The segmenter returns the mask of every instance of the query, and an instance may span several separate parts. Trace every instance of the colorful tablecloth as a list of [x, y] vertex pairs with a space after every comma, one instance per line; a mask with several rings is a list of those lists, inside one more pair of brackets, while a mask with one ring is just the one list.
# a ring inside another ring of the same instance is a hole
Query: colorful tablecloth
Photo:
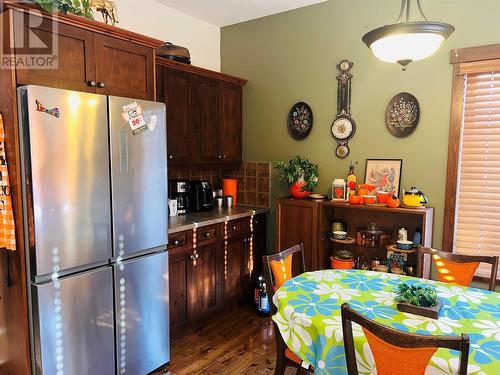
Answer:
[[[277, 323], [281, 335], [288, 346], [301, 358], [315, 367], [315, 375], [328, 374], [342, 375], [347, 373], [343, 341], [340, 306], [347, 301], [351, 307], [365, 316], [383, 324], [403, 331], [422, 334], [451, 335], [468, 334], [471, 342], [469, 360], [468, 375], [489, 375], [500, 374], [500, 293], [385, 273], [354, 270], [326, 270], [305, 273], [285, 282], [275, 294], [273, 300], [279, 312], [271, 318]], [[437, 320], [398, 311], [393, 300], [395, 287], [402, 281], [412, 284], [419, 283], [433, 283], [443, 304]], [[456, 374], [459, 362], [458, 352], [440, 348], [430, 362], [425, 375], [441, 375]], [[353, 324], [353, 330], [359, 374], [376, 374], [373, 357], [360, 326]]]

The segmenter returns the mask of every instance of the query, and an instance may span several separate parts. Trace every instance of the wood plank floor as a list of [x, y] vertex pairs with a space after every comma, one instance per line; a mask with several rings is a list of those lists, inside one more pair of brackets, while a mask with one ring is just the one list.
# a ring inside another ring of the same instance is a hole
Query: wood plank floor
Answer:
[[[232, 309], [218, 317], [212, 319], [199, 329], [172, 343], [172, 357], [169, 368], [170, 375], [210, 375], [214, 374], [221, 375], [267, 375], [274, 374], [275, 358], [275, 342], [272, 324], [270, 318], [260, 318], [252, 306], [242, 306]], [[289, 368], [285, 375], [293, 375], [296, 371]], [[165, 372], [156, 372], [156, 375], [165, 374]]]

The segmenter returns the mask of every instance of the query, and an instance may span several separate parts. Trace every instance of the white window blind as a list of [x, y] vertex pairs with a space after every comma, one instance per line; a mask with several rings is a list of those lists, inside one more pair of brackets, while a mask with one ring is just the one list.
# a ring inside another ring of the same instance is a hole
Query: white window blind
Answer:
[[[500, 255], [500, 70], [495, 66], [493, 70], [485, 71], [484, 66], [479, 73], [469, 72], [465, 74], [464, 85], [464, 100], [458, 171], [457, 202], [455, 218], [454, 252], [461, 254], [476, 255]], [[481, 264], [477, 272], [480, 276], [489, 276], [491, 271], [490, 266]]]

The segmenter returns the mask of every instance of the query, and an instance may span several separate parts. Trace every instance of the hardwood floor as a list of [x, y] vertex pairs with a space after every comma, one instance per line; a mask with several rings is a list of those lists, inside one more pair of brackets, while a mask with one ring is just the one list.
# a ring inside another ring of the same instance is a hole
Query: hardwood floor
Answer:
[[[172, 357], [169, 369], [171, 375], [189, 375], [267, 375], [274, 374], [275, 358], [275, 340], [273, 334], [273, 327], [270, 318], [260, 318], [252, 306], [241, 306], [230, 310], [220, 316], [209, 321], [202, 327], [175, 342], [172, 343]], [[296, 372], [289, 368], [285, 375], [291, 375]], [[155, 372], [154, 375], [169, 374], [169, 372]]]

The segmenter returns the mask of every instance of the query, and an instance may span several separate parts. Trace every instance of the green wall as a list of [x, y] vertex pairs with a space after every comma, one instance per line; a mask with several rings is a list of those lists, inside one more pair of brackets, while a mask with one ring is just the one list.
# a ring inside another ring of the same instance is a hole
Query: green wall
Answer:
[[[402, 187], [407, 188], [414, 184], [425, 192], [431, 205], [436, 208], [434, 231], [434, 247], [441, 247], [445, 188], [452, 73], [452, 67], [449, 63], [449, 53], [451, 49], [487, 44], [500, 43], [500, 0], [438, 0], [422, 2], [427, 19], [452, 23], [457, 29], [436, 54], [425, 60], [410, 64], [406, 73], [397, 65], [378, 61], [361, 41], [362, 36], [371, 29], [394, 22], [399, 14], [400, 0], [331, 0], [320, 4], [223, 28], [221, 32], [221, 67], [223, 72], [247, 78], [248, 82], [244, 90], [244, 161], [269, 161], [279, 158], [287, 159], [298, 153], [320, 164], [320, 183], [318, 192], [327, 193], [333, 178], [347, 176], [349, 161], [358, 161], [357, 180], [364, 180], [365, 159], [370, 158], [403, 158]], [[330, 134], [330, 126], [336, 113], [336, 64], [344, 57], [354, 62], [353, 73], [352, 115], [357, 124], [357, 133], [350, 142], [351, 154], [347, 160], [338, 160], [334, 154], [334, 142]], [[418, 98], [421, 108], [420, 122], [414, 133], [405, 139], [392, 137], [385, 128], [384, 117], [387, 104], [394, 95], [404, 91], [410, 92]], [[309, 137], [301, 141], [295, 141], [287, 134], [286, 121], [289, 109], [296, 101], [306, 101], [314, 112], [314, 125]], [[272, 179], [272, 199], [287, 193], [275, 173]], [[271, 211], [269, 246], [274, 248], [274, 215]]]

